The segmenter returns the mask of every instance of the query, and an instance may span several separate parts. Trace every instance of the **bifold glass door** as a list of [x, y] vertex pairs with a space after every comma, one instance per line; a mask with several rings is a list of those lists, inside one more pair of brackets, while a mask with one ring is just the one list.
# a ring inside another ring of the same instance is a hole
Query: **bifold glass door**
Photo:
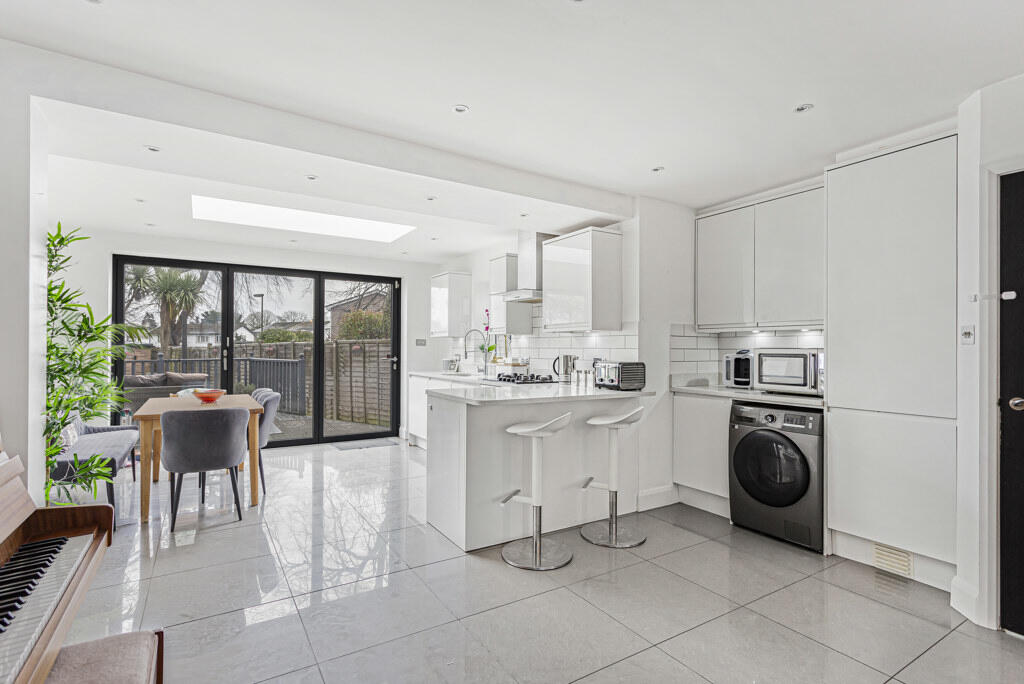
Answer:
[[282, 394], [270, 443], [293, 444], [397, 435], [399, 415], [398, 279], [119, 256], [114, 256], [115, 320], [142, 327], [144, 335], [115, 366], [115, 374], [124, 380], [127, 409], [136, 410], [149, 398], [169, 394], [192, 387], [218, 387], [233, 393], [249, 393], [262, 387]]

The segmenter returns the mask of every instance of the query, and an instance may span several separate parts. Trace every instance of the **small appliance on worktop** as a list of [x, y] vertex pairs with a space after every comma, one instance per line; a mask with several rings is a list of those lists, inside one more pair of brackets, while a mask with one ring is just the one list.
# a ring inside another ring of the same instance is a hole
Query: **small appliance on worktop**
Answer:
[[601, 388], [628, 391], [642, 390], [645, 386], [646, 379], [645, 366], [644, 362], [615, 362], [598, 360], [594, 362], [595, 376], [595, 386]]
[[725, 355], [723, 362], [723, 381], [726, 386], [782, 393], [822, 396], [824, 392], [824, 351], [820, 349], [754, 349]]

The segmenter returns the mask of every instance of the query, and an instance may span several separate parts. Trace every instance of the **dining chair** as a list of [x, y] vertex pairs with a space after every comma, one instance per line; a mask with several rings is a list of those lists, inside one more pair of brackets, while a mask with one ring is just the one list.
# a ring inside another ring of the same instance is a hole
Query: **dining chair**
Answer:
[[262, 491], [265, 496], [266, 492], [264, 469], [262, 457], [262, 449], [268, 444], [270, 435], [274, 433], [274, 423], [282, 397], [280, 393], [272, 391], [268, 391], [254, 397], [263, 407], [264, 411], [259, 416], [259, 469]]
[[[251, 396], [258, 401], [260, 401], [260, 395], [275, 392], [273, 388], [266, 387], [254, 389]], [[276, 424], [275, 420], [270, 420], [270, 435], [282, 433], [282, 431]]]
[[205, 473], [226, 468], [230, 476], [238, 518], [243, 519], [238, 488], [238, 466], [244, 458], [247, 448], [247, 428], [250, 412], [244, 408], [224, 408], [169, 411], [161, 415], [161, 428], [163, 439], [161, 460], [164, 469], [168, 471], [171, 484], [171, 502], [172, 510], [171, 531], [174, 531], [182, 487], [183, 476], [187, 473], [199, 473], [204, 480]]

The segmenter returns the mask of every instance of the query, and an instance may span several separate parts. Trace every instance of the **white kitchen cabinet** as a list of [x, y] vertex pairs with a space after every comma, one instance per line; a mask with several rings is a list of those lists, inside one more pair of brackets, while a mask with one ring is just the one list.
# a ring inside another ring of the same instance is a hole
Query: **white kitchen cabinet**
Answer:
[[955, 563], [956, 469], [956, 430], [954, 420], [831, 408], [826, 418], [828, 525], [832, 529], [951, 563]]
[[755, 275], [754, 242], [755, 209], [750, 206], [696, 220], [696, 320], [699, 328], [741, 328], [755, 326]]
[[543, 326], [545, 330], [561, 331], [622, 330], [622, 234], [614, 230], [599, 228], [586, 228], [570, 234], [545, 241], [543, 245]]
[[[951, 418], [956, 416], [956, 138], [949, 137], [827, 171], [827, 400], [834, 407]], [[918, 488], [916, 479], [903, 483], [909, 488]]]
[[824, 189], [818, 188], [758, 204], [754, 208], [754, 273], [755, 319], [758, 327], [822, 326], [825, 315], [825, 222]]
[[430, 337], [462, 337], [471, 327], [472, 276], [468, 273], [446, 272], [431, 277], [430, 306]]
[[489, 281], [489, 294], [497, 294], [515, 290], [518, 286], [518, 255], [509, 253], [490, 260]]
[[505, 302], [501, 294], [492, 294], [490, 297], [491, 329], [492, 334], [510, 334], [533, 335], [532, 304], [521, 302]]
[[678, 394], [673, 396], [673, 480], [678, 484], [725, 498], [729, 497], [729, 422], [732, 399], [704, 396], [691, 396]]
[[408, 414], [407, 439], [417, 445], [426, 447], [428, 436], [428, 401], [427, 390], [436, 389], [451, 389], [454, 385], [453, 381], [444, 380], [411, 374], [408, 377]]

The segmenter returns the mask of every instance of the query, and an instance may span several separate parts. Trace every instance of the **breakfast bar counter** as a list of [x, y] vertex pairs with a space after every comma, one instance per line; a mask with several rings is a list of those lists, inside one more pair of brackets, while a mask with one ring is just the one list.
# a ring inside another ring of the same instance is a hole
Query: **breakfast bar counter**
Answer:
[[[655, 393], [598, 389], [558, 383], [542, 385], [483, 386], [428, 390], [428, 427], [430, 438], [427, 460], [426, 520], [466, 552], [528, 536], [532, 530], [530, 507], [512, 502], [502, 506], [501, 501], [517, 489], [529, 495], [531, 484], [530, 441], [506, 432], [506, 428], [516, 423], [549, 421], [568, 412], [572, 414], [569, 426], [545, 440], [542, 478], [544, 493], [544, 530], [554, 531], [607, 517], [609, 495], [603, 490], [582, 487], [589, 476], [600, 482], [608, 480], [608, 430], [586, 424], [590, 417], [625, 413]], [[636, 510], [638, 474], [638, 428], [624, 429], [621, 440], [619, 511], [625, 514]]]

